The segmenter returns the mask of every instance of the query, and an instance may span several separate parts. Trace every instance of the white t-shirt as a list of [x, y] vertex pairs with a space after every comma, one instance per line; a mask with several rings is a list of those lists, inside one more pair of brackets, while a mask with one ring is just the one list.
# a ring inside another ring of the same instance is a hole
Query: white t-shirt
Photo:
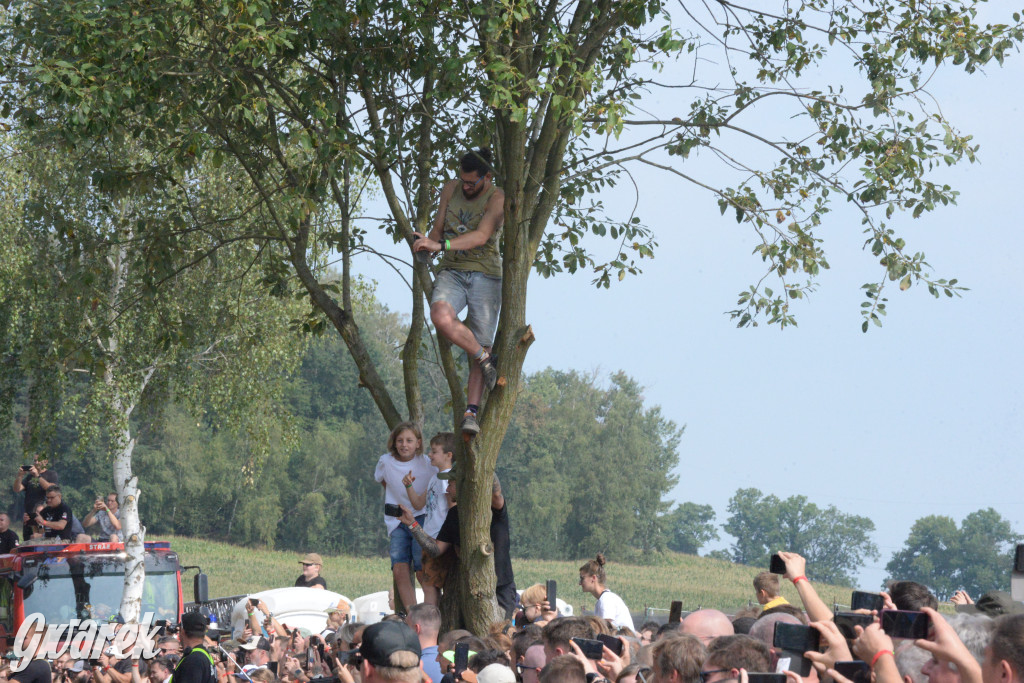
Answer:
[[[427, 517], [423, 525], [424, 530], [428, 536], [435, 539], [447, 515], [449, 508], [447, 499], [445, 496], [449, 481], [438, 479], [436, 473], [430, 480], [427, 488], [425, 509]], [[442, 471], [447, 473], [450, 469]]]
[[[411, 471], [415, 478], [412, 487], [419, 495], [424, 493], [432, 477], [437, 473], [437, 469], [431, 464], [427, 455], [423, 454], [417, 455], [407, 462], [398, 461], [390, 452], [381, 455], [376, 466], [374, 475], [376, 482], [385, 482], [385, 503], [401, 504], [412, 511], [414, 516], [423, 515], [424, 509], [414, 509], [403, 483], [403, 478]], [[400, 525], [400, 518], [384, 515], [388, 536]]]
[[630, 613], [625, 603], [620, 597], [609, 590], [605, 590], [598, 598], [594, 611], [596, 616], [610, 620], [616, 628], [625, 627], [635, 631], [634, 624]]

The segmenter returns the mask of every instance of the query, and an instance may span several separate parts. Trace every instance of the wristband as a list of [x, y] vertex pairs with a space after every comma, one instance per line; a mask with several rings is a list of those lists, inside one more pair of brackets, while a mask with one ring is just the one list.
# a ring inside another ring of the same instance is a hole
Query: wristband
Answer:
[[892, 650], [884, 649], [877, 652], [872, 659], [870, 663], [870, 668], [873, 670], [875, 666], [878, 661], [882, 656], [887, 654], [894, 657], [894, 653]]
[[293, 675], [296, 679], [300, 679], [302, 675], [302, 671], [301, 669], [297, 669], [293, 671]]
[[805, 575], [800, 575], [802, 576], [795, 577], [792, 581], [792, 582], [795, 587], [797, 583], [802, 580], [810, 582], [809, 581]]
[[133, 668], [139, 668], [139, 663], [136, 661], [134, 661], [133, 664]]
[[414, 521], [411, 525], [407, 525], [408, 530], [412, 530], [419, 526], [418, 522], [414, 520]]
[[451, 244], [450, 240], [446, 239], [444, 242], [444, 251], [450, 251], [451, 249]]
[[405, 484], [405, 488], [407, 488], [407, 489], [412, 487], [412, 485], [410, 482], [409, 484]]

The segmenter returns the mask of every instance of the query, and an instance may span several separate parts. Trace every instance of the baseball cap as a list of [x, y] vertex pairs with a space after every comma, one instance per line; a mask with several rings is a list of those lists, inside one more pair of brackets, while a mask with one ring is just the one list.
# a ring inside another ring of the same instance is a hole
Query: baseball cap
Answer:
[[299, 563], [308, 564], [313, 564], [322, 565], [323, 563], [322, 559], [320, 555], [316, 553], [307, 553]]
[[[387, 621], [374, 624], [366, 628], [363, 634], [359, 652], [364, 659], [375, 666], [390, 667], [389, 657], [393, 654], [399, 652], [413, 652], [418, 658], [422, 655], [418, 637], [413, 629], [401, 621]], [[419, 661], [414, 665], [419, 667]]]
[[183, 615], [181, 621], [181, 628], [184, 633], [189, 636], [201, 636], [205, 634], [209, 625], [209, 621], [207, 617], [198, 612], [188, 612]]
[[250, 651], [257, 649], [265, 650], [269, 651], [270, 647], [268, 640], [262, 636], [254, 635], [246, 641], [241, 642], [237, 645], [243, 650]]
[[493, 663], [483, 668], [477, 675], [478, 683], [516, 683], [516, 677], [514, 672], [508, 667], [499, 663]]

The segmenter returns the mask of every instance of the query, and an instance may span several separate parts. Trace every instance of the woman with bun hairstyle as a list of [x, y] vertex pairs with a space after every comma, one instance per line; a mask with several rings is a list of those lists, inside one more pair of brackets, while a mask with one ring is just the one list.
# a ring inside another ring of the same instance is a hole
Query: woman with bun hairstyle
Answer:
[[591, 594], [597, 599], [594, 614], [608, 620], [617, 628], [626, 628], [635, 631], [631, 615], [625, 603], [621, 598], [606, 587], [605, 560], [604, 556], [599, 553], [594, 560], [589, 561], [580, 568], [579, 582], [583, 591]]

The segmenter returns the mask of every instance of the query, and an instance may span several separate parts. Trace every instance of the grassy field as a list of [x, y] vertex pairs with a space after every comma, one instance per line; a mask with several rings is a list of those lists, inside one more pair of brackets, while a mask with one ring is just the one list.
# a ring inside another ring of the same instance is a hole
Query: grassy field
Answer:
[[[735, 565], [719, 560], [669, 553], [653, 565], [628, 565], [612, 563], [607, 566], [609, 587], [621, 596], [634, 613], [649, 607], [666, 609], [672, 600], [681, 600], [686, 611], [708, 606], [730, 612], [745, 606], [753, 599], [752, 579], [761, 569]], [[298, 553], [246, 548], [194, 538], [176, 537], [153, 537], [146, 540], [170, 540], [183, 565], [200, 565], [208, 576], [211, 597], [240, 595], [276, 587], [291, 586], [300, 572]], [[387, 558], [361, 558], [325, 555], [322, 573], [331, 589], [352, 598], [386, 589], [392, 584]], [[580, 590], [577, 581], [579, 568], [584, 562], [541, 561], [513, 559], [517, 587], [521, 588], [550, 579], [558, 580], [558, 596], [579, 610], [593, 610], [594, 598]], [[816, 584], [819, 594], [826, 603], [849, 604], [851, 588]], [[784, 580], [783, 593], [791, 602], [800, 603], [793, 585]], [[190, 581], [186, 578], [186, 600], [190, 599]]]

